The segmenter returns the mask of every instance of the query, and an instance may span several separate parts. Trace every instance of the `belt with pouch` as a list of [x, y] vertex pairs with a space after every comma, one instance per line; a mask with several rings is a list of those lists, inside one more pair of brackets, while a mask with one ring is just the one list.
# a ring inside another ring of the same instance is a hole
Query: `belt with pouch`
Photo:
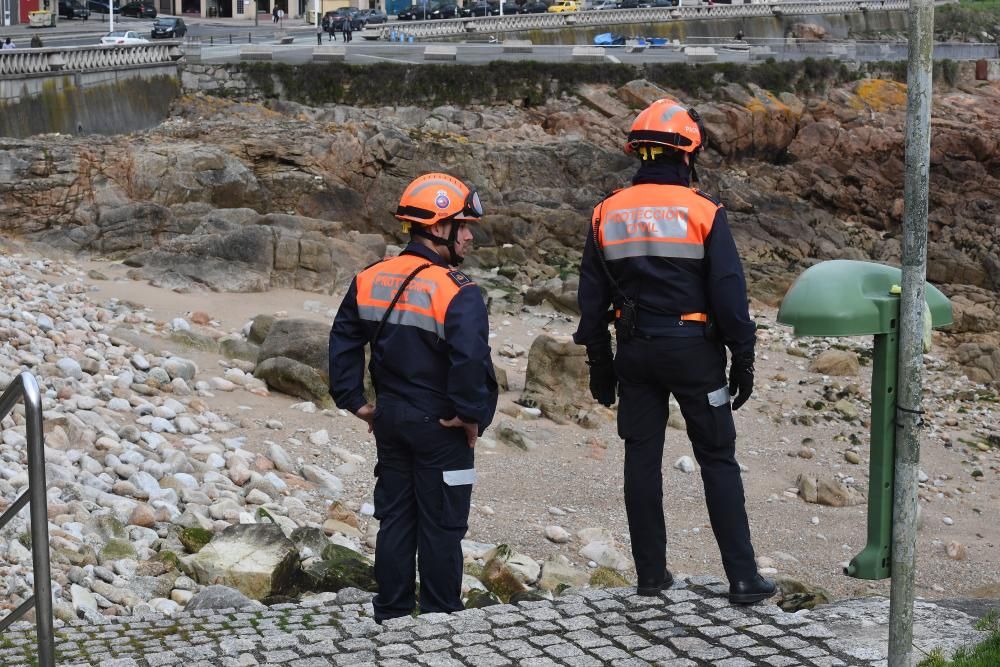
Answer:
[[689, 313], [677, 315], [669, 315], [640, 311], [636, 325], [636, 335], [644, 337], [705, 337], [705, 329], [708, 318], [706, 313]]

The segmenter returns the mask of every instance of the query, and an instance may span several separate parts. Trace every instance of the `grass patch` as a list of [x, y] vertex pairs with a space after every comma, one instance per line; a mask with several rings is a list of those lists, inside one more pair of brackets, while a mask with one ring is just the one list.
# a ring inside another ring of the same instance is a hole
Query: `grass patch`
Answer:
[[1000, 614], [996, 610], [992, 610], [975, 624], [976, 630], [987, 631], [991, 633], [987, 639], [973, 647], [960, 649], [950, 660], [946, 659], [940, 650], [936, 650], [918, 664], [918, 667], [995, 667], [1000, 664]]
[[982, 631], [986, 631], [994, 633], [1000, 633], [1000, 613], [995, 609], [991, 609], [985, 616], [977, 621], [974, 627], [978, 630]]

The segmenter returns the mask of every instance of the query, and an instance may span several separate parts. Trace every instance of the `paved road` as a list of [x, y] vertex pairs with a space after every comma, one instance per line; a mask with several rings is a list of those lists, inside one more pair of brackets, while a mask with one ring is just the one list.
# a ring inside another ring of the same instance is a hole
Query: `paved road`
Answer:
[[[457, 47], [457, 61], [434, 61], [425, 59], [424, 50], [428, 43], [407, 44], [383, 42], [364, 42], [357, 39], [347, 47], [346, 62], [353, 64], [369, 64], [377, 62], [389, 62], [415, 64], [450, 62], [466, 65], [481, 65], [495, 60], [524, 61], [568, 62], [572, 60], [573, 46], [534, 46], [530, 53], [504, 53], [502, 44], [451, 44]], [[606, 62], [619, 62], [637, 65], [653, 62], [687, 62], [683, 52], [673, 49], [662, 48], [648, 49], [643, 52], [628, 53], [625, 48], [608, 48]], [[312, 61], [312, 49], [316, 44], [314, 34], [295, 38], [294, 44], [274, 47], [273, 60], [290, 64], [300, 64]], [[239, 60], [239, 46], [202, 48], [201, 57], [203, 63], [235, 62]], [[743, 51], [729, 51], [718, 49], [718, 62], [748, 62], [747, 53]], [[323, 45], [343, 45], [342, 41], [331, 42], [324, 38]]]
[[[157, 616], [108, 620], [105, 625], [83, 620], [58, 631], [59, 666], [121, 667], [286, 665], [292, 667], [328, 667], [332, 665], [521, 665], [624, 666], [656, 664], [674, 667], [708, 665], [716, 667], [869, 666], [884, 662], [878, 630], [870, 643], [838, 640], [828, 627], [812, 622], [808, 614], [787, 614], [771, 603], [735, 608], [723, 597], [727, 587], [714, 577], [690, 577], [654, 599], [634, 596], [634, 589], [587, 589], [555, 600], [496, 606], [449, 615], [435, 614], [395, 619], [379, 627], [372, 618], [371, 595], [351, 589], [340, 592], [334, 602], [276, 605], [262, 610], [205, 610], [171, 619]], [[8, 632], [0, 656], [4, 667], [27, 667], [34, 635], [24, 630]]]

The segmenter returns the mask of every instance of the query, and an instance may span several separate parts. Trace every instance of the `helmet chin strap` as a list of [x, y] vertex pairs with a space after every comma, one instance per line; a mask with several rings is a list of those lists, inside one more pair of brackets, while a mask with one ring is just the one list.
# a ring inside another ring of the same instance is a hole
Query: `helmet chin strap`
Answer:
[[454, 220], [449, 220], [451, 227], [448, 238], [446, 238], [432, 234], [423, 227], [413, 228], [413, 233], [424, 237], [439, 245], [445, 246], [449, 252], [449, 263], [453, 266], [459, 266], [465, 259], [457, 254], [456, 249], [457, 236], [460, 225]]

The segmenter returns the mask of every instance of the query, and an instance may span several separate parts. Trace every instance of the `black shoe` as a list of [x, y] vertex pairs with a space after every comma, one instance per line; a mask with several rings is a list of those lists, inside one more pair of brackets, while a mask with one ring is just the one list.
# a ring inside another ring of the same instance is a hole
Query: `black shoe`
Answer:
[[655, 581], [651, 580], [645, 580], [641, 579], [637, 582], [636, 593], [641, 596], [654, 597], [659, 595], [660, 591], [670, 588], [673, 583], [673, 576], [669, 570], [665, 570], [663, 578]]
[[752, 579], [732, 582], [730, 586], [729, 599], [730, 603], [745, 605], [752, 604], [772, 597], [776, 592], [776, 586], [774, 582], [757, 574]]

